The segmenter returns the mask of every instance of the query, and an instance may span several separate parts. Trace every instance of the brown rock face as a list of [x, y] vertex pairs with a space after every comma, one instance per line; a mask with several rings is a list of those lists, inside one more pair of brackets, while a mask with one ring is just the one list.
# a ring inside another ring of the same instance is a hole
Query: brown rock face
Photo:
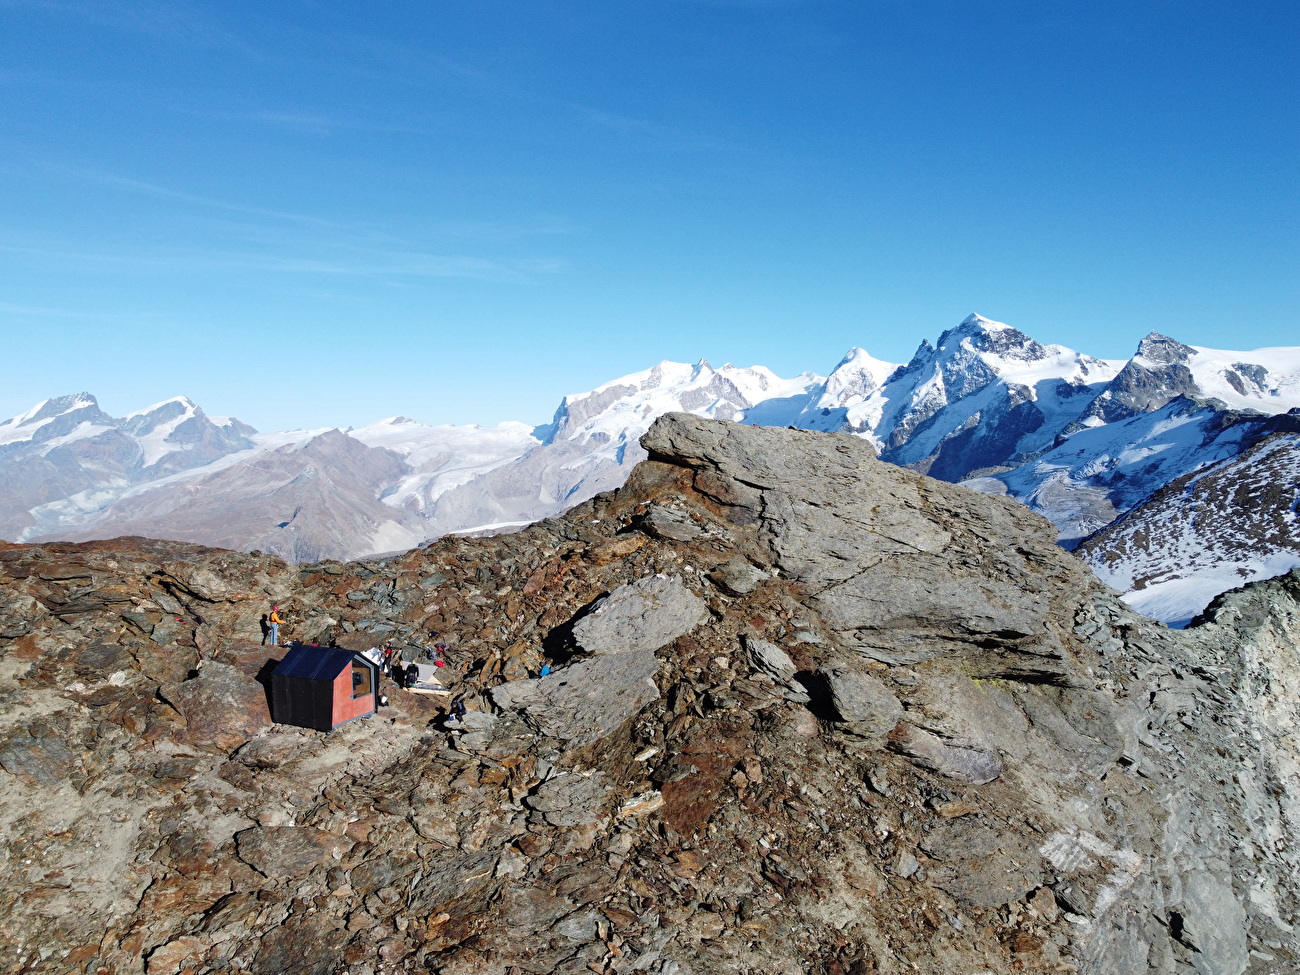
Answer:
[[[1052, 529], [1017, 506], [882, 464], [855, 438], [751, 428], [670, 415], [645, 437], [650, 456], [624, 488], [513, 535], [444, 541], [385, 561], [291, 567], [274, 559], [133, 538], [79, 545], [0, 546], [0, 913], [0, 967], [27, 972], [357, 973], [819, 973], [1239, 973], [1267, 954], [1278, 972], [1300, 970], [1293, 934], [1300, 766], [1286, 736], [1300, 689], [1300, 581], [1272, 582], [1230, 598], [1197, 630], [1175, 633], [1133, 615], [1052, 543]], [[364, 648], [389, 643], [415, 660], [435, 638], [447, 643], [444, 698], [384, 685], [393, 706], [327, 734], [269, 724], [263, 678], [279, 654], [261, 644], [260, 615], [280, 604], [294, 636]], [[460, 721], [444, 720], [453, 699], [467, 707]]]
[[353, 846], [352, 842], [327, 831], [305, 827], [272, 826], [250, 828], [235, 835], [236, 851], [240, 859], [268, 878], [283, 879], [305, 876], [315, 867], [333, 858], [338, 859]]
[[186, 725], [186, 741], [195, 747], [229, 752], [242, 745], [271, 723], [265, 688], [233, 666], [209, 660], [194, 678], [178, 684], [163, 684], [158, 694], [179, 712]]

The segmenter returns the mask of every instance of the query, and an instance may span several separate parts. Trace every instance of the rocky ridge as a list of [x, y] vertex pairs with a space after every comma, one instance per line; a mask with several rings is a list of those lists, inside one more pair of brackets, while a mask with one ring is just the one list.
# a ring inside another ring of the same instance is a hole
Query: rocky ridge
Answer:
[[[1067, 547], [1106, 528], [1165, 486], [1212, 464], [1239, 458], [1262, 439], [1295, 422], [1300, 408], [1300, 349], [1264, 349], [1248, 353], [1198, 348], [1152, 333], [1128, 362], [1104, 360], [1036, 340], [1009, 326], [973, 314], [898, 366], [853, 348], [826, 378], [808, 372], [787, 381], [765, 369], [666, 362], [564, 399], [548, 424], [503, 423], [494, 428], [429, 426], [398, 416], [357, 429], [258, 434], [233, 419], [212, 420], [182, 397], [118, 420], [103, 414], [88, 393], [51, 400], [0, 426], [0, 535], [15, 540], [80, 540], [137, 534], [273, 553], [296, 563], [399, 552], [450, 532], [509, 530], [561, 511], [622, 483], [645, 454], [638, 440], [658, 414], [676, 411], [752, 424], [852, 433], [872, 443], [885, 461], [1020, 500], [1053, 522]], [[1168, 557], [1156, 572], [1191, 577], [1179, 590], [1200, 595], [1196, 613], [1220, 590], [1223, 575]], [[1248, 533], [1250, 512], [1237, 510], [1220, 519], [1230, 535]], [[1171, 617], [1149, 593], [1135, 602], [1165, 621], [1188, 618], [1182, 607]], [[1280, 549], [1257, 553], [1281, 570]]]
[[[1291, 737], [1300, 689], [1300, 574], [1223, 596], [1196, 627], [1177, 633], [1136, 615], [1054, 544], [1052, 527], [1013, 504], [882, 463], [858, 437], [727, 425], [675, 413], [656, 422], [642, 442], [649, 456], [621, 489], [510, 536], [447, 539], [387, 561], [290, 566], [275, 558], [140, 540], [0, 548], [1, 797], [0, 966], [25, 972], [436, 972], [869, 973], [1066, 972], [1230, 975], [1295, 972], [1300, 765]], [[430, 699], [394, 691], [391, 711], [325, 735], [270, 723], [259, 620], [271, 600], [289, 608], [297, 637], [357, 646], [449, 636], [456, 690], [469, 709], [463, 728], [449, 733]]]

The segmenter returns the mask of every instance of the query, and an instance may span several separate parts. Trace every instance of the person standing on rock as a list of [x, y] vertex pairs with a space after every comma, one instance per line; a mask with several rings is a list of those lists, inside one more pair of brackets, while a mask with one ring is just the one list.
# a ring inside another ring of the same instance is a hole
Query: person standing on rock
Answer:
[[274, 605], [268, 618], [269, 630], [269, 643], [274, 646], [279, 646], [279, 627], [284, 621], [279, 615], [279, 607]]

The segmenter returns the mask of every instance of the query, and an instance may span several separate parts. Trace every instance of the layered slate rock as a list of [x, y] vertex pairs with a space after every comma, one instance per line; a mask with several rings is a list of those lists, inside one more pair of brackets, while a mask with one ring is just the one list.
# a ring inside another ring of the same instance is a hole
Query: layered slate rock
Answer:
[[652, 652], [640, 652], [605, 656], [578, 662], [538, 680], [505, 684], [493, 689], [492, 702], [500, 708], [521, 711], [533, 721], [540, 732], [546, 736], [581, 745], [603, 738], [660, 695], [654, 678], [659, 669], [659, 662]]
[[284, 826], [250, 828], [236, 834], [236, 850], [239, 858], [267, 877], [277, 879], [305, 876], [314, 867], [332, 858], [338, 859], [354, 844], [345, 838], [341, 843], [336, 835], [319, 829]]
[[677, 578], [644, 578], [620, 587], [596, 604], [573, 628], [574, 640], [582, 650], [595, 655], [623, 653], [654, 652], [688, 632], [707, 618], [706, 605]]
[[822, 673], [839, 719], [848, 730], [882, 745], [902, 717], [902, 706], [890, 688], [880, 680], [850, 668], [838, 667], [826, 670]]
[[[452, 538], [389, 560], [290, 567], [274, 559], [133, 539], [77, 546], [0, 546], [0, 903], [0, 959], [19, 972], [431, 972], [447, 975], [794, 972], [952, 975], [1051, 972], [1220, 975], [1295, 970], [1300, 780], [1292, 730], [1300, 723], [1300, 573], [1229, 595], [1185, 633], [1139, 618], [1052, 544], [1051, 527], [1008, 504], [877, 463], [856, 439], [672, 418], [659, 421], [645, 440], [651, 455], [623, 490], [596, 498], [564, 517], [496, 538]], [[384, 686], [393, 706], [327, 734], [262, 723], [254, 690], [276, 652], [260, 645], [259, 616], [272, 601], [286, 612], [294, 636], [362, 648], [388, 642], [414, 654], [434, 637], [447, 644], [444, 699]], [[463, 720], [446, 721], [452, 699], [467, 706]]]
[[807, 703], [810, 698], [804, 687], [798, 680], [797, 667], [787, 653], [773, 643], [747, 635], [744, 642], [750, 661], [756, 668], [770, 677], [783, 689], [785, 699], [798, 703]]
[[660, 696], [654, 677], [660, 668], [655, 652], [699, 625], [708, 615], [705, 604], [676, 578], [648, 577], [623, 585], [602, 599], [571, 628], [577, 648], [591, 655], [536, 680], [507, 683], [492, 689], [492, 700], [499, 708], [522, 710], [545, 735], [583, 746], [604, 737]]
[[675, 457], [695, 471], [696, 487], [742, 518], [757, 518], [760, 543], [772, 552], [775, 566], [786, 578], [802, 584], [811, 595], [810, 603], [844, 643], [887, 664], [912, 663], [954, 649], [968, 653], [979, 644], [984, 667], [1031, 667], [1050, 677], [1056, 670], [1045, 627], [1054, 586], [1082, 586], [1087, 575], [1078, 567], [1057, 558], [1049, 535], [1015, 503], [965, 490], [878, 462], [870, 445], [854, 437], [763, 429], [747, 430], [677, 414], [653, 427], [644, 440], [652, 458]]

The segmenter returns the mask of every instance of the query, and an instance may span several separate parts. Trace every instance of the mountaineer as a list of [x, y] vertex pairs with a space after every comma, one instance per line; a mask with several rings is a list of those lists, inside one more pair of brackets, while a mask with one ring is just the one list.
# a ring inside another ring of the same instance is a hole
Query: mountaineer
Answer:
[[279, 645], [279, 627], [284, 621], [279, 615], [279, 606], [273, 606], [268, 618], [268, 634], [270, 644], [274, 646]]

